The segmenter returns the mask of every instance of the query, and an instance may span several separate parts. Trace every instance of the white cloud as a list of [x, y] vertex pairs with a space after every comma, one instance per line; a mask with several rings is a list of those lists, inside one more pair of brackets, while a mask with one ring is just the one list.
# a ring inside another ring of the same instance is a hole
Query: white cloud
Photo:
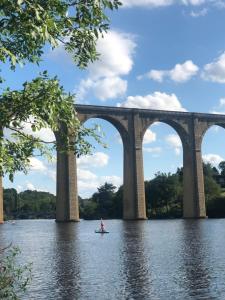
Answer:
[[111, 183], [117, 187], [118, 188], [122, 183], [122, 178], [118, 176], [114, 175], [109, 175], [111, 176], [101, 176], [100, 179], [101, 184], [104, 184], [106, 182]]
[[30, 162], [29, 170], [32, 172], [41, 173], [41, 174], [50, 178], [55, 182], [56, 180], [56, 162], [53, 157], [53, 161], [40, 160], [35, 157], [31, 157], [29, 158]]
[[79, 86], [77, 90], [77, 96], [79, 100], [83, 100], [86, 95], [90, 92], [93, 92], [97, 98], [103, 101], [123, 96], [126, 92], [127, 88], [127, 81], [121, 78], [121, 77], [129, 74], [132, 69], [133, 65], [133, 56], [136, 44], [132, 35], [112, 30], [105, 34], [104, 38], [100, 38], [97, 43], [97, 51], [101, 54], [98, 60], [91, 64], [90, 64], [88, 68], [89, 72], [88, 78], [81, 81]]
[[83, 197], [88, 197], [92, 195], [97, 189], [98, 187], [102, 185], [106, 182], [111, 183], [118, 187], [122, 184], [122, 180], [119, 176], [113, 175], [108, 175], [100, 176], [90, 170], [90, 168], [100, 168], [104, 167], [108, 164], [109, 156], [104, 153], [100, 152], [97, 152], [92, 155], [88, 155], [80, 157], [77, 161], [78, 165], [77, 173], [78, 183], [78, 193]]
[[25, 181], [23, 185], [17, 185], [16, 189], [18, 193], [19, 193], [26, 190], [32, 190], [39, 191], [48, 192], [54, 194], [55, 194], [55, 190], [49, 190], [49, 188], [47, 187], [42, 187], [38, 186], [40, 187], [35, 186], [32, 182], [28, 181]]
[[33, 136], [41, 139], [46, 142], [51, 142], [55, 141], [55, 136], [53, 132], [50, 128], [43, 128], [39, 131], [33, 132], [29, 124], [26, 124], [24, 128], [24, 131], [25, 133], [33, 135]]
[[151, 70], [148, 74], [147, 76], [151, 79], [156, 80], [154, 81], [162, 82], [164, 78], [165, 75], [166, 77], [167, 72], [162, 70]]
[[[33, 122], [33, 117], [30, 117], [30, 121], [29, 119], [28, 122], [22, 122], [21, 125], [21, 127], [23, 127], [22, 133], [23, 131], [26, 135], [27, 134], [34, 136], [32, 137], [39, 138], [45, 142], [54, 142], [55, 140], [55, 136], [53, 132], [50, 128], [42, 128], [41, 130], [37, 131], [34, 132], [31, 127], [31, 122]], [[5, 129], [4, 130], [4, 136], [10, 140], [15, 140], [15, 138], [11, 136], [11, 135], [16, 132], [7, 128]]]
[[126, 101], [122, 103], [118, 103], [117, 106], [122, 107], [129, 107], [133, 108], [150, 109], [162, 110], [179, 111], [186, 111], [186, 109], [182, 107], [182, 106], [175, 94], [171, 94], [171, 95], [164, 93], [158, 92], [158, 91], [151, 94], [144, 96], [129, 96]]
[[207, 2], [205, 1], [207, 0], [182, 0], [182, 3], [186, 5], [191, 5], [196, 6], [201, 5]]
[[163, 82], [164, 79], [167, 78], [179, 83], [188, 81], [189, 80], [194, 76], [196, 75], [199, 69], [197, 65], [194, 64], [191, 60], [187, 60], [182, 64], [176, 64], [173, 69], [169, 70], [152, 70], [149, 72], [143, 75], [138, 76], [138, 79], [142, 79], [142, 78], [146, 77], [159, 82]]
[[207, 154], [205, 155], [202, 156], [203, 160], [205, 163], [209, 163], [213, 166], [217, 167], [220, 162], [225, 160], [221, 156], [217, 154]]
[[144, 144], [148, 144], [153, 142], [156, 141], [156, 133], [153, 132], [149, 129], [147, 129], [144, 136], [143, 143]]
[[78, 168], [77, 171], [77, 175], [79, 178], [79, 180], [94, 180], [97, 178], [97, 174], [96, 176], [95, 174], [88, 170], [83, 170]]
[[[93, 193], [97, 191], [97, 187], [98, 188], [106, 182], [111, 183], [118, 188], [122, 183], [122, 178], [118, 176], [114, 175], [106, 176], [98, 176], [89, 171], [85, 171], [88, 173], [84, 174], [82, 170], [81, 174], [79, 171], [78, 176], [78, 193], [83, 197], [90, 197]], [[85, 176], [86, 174], [86, 178]]]
[[219, 114], [225, 114], [225, 98], [221, 98], [219, 101], [219, 105], [215, 106], [213, 110], [211, 111], [210, 112], [210, 113]]
[[182, 145], [181, 141], [178, 135], [176, 134], [170, 134], [166, 137], [166, 141], [170, 146], [170, 147], [174, 148], [175, 153], [176, 155], [180, 155], [181, 151]]
[[147, 77], [158, 82], [163, 82], [164, 78], [167, 74], [168, 73], [167, 71], [159, 70], [152, 70], [145, 75], [139, 76], [140, 79], [146, 77]]
[[28, 160], [30, 160], [30, 169], [33, 171], [38, 171], [43, 172], [41, 171], [46, 171], [47, 168], [46, 167], [42, 161], [34, 157], [32, 157]]
[[211, 63], [207, 64], [204, 66], [204, 70], [202, 73], [202, 78], [209, 81], [220, 83], [225, 83], [225, 52], [222, 54], [215, 60]]
[[162, 152], [162, 148], [160, 147], [145, 147], [143, 148], [144, 152], [145, 152], [158, 154]]
[[198, 11], [191, 11], [190, 16], [194, 17], [195, 18], [204, 16], [208, 13], [208, 9], [206, 8], [204, 8]]
[[140, 6], [147, 7], [155, 7], [164, 6], [168, 6], [174, 3], [174, 0], [137, 0], [122, 0], [123, 6], [126, 7]]
[[123, 6], [126, 7], [136, 7], [134, 6], [146, 7], [150, 8], [161, 7], [169, 6], [177, 3], [178, 4], [197, 6], [206, 3], [206, 0], [183, 0], [179, 1], [175, 0], [136, 0], [122, 0]]
[[170, 75], [171, 79], [177, 82], [184, 82], [190, 80], [192, 76], [196, 75], [198, 71], [199, 68], [190, 60], [189, 60], [182, 64], [176, 64], [174, 68], [170, 71]]
[[77, 93], [78, 99], [83, 99], [88, 91], [92, 91], [99, 100], [104, 101], [108, 99], [112, 99], [117, 98], [122, 96], [126, 93], [127, 87], [127, 81], [115, 76], [116, 77], [106, 77], [102, 79], [94, 80], [87, 78], [86, 80], [82, 80], [80, 84], [78, 94]]
[[102, 152], [97, 152], [92, 155], [81, 156], [81, 157], [77, 159], [77, 163], [80, 168], [101, 167], [103, 167], [107, 165], [109, 160], [109, 156], [106, 154]]
[[19, 194], [23, 189], [24, 188], [20, 185], [17, 185], [16, 189]]
[[48, 169], [47, 172], [48, 177], [52, 179], [52, 180], [56, 182], [56, 170], [54, 169], [50, 170], [52, 169]]
[[132, 58], [136, 44], [132, 35], [111, 30], [106, 35], [105, 33], [104, 38], [100, 38], [97, 43], [97, 50], [100, 54], [100, 58], [89, 66], [90, 76], [92, 78], [111, 77], [121, 75], [127, 75], [131, 71], [133, 64], [133, 60]]
[[26, 188], [29, 190], [37, 190], [32, 183], [28, 182], [26, 184]]

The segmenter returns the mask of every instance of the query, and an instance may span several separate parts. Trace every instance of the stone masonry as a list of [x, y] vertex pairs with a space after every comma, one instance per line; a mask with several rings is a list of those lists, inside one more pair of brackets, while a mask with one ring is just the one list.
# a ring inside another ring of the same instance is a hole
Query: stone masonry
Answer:
[[[167, 124], [174, 128], [181, 140], [183, 148], [183, 183], [184, 187], [183, 210], [183, 218], [205, 218], [206, 215], [201, 147], [203, 137], [208, 128], [214, 125], [225, 127], [225, 116], [223, 115], [182, 112], [165, 111], [129, 108], [111, 107], [83, 105], [76, 105], [76, 109], [79, 118], [82, 123], [91, 118], [98, 118], [103, 119], [111, 123], [118, 131], [123, 142], [123, 158], [124, 162], [123, 179], [123, 218], [129, 220], [135, 219], [137, 220], [146, 219], [146, 214], [143, 165], [142, 144], [144, 135], [149, 126], [155, 122], [162, 122]], [[76, 158], [71, 153], [58, 160], [57, 171], [57, 220], [62, 220], [66, 221], [75, 220], [79, 220], [77, 183], [76, 170]]]

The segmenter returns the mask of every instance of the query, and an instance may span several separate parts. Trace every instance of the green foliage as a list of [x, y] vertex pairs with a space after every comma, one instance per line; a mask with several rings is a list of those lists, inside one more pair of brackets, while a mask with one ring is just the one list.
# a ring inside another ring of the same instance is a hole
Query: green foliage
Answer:
[[221, 161], [219, 164], [219, 168], [221, 172], [221, 176], [222, 174], [224, 177], [225, 173], [225, 161]]
[[4, 214], [6, 219], [21, 219], [44, 218], [55, 218], [56, 202], [55, 196], [47, 192], [35, 191], [29, 191], [31, 190], [24, 191], [18, 194], [16, 190], [12, 189], [4, 189]]
[[[37, 63], [41, 60], [44, 45], [49, 45], [53, 48], [62, 45], [72, 56], [76, 65], [81, 68], [87, 67], [88, 63], [97, 59], [96, 44], [99, 34], [103, 35], [109, 28], [109, 20], [105, 13], [107, 9], [112, 10], [117, 9], [122, 4], [117, 0], [79, 0], [75, 1], [69, 0], [1, 0], [0, 7], [0, 62], [5, 63], [9, 62], [11, 70], [15, 70], [17, 64], [25, 64], [26, 62]], [[16, 170], [26, 172], [30, 157], [34, 155], [44, 155], [51, 158], [51, 150], [56, 147], [56, 142], [50, 146], [44, 141], [24, 131], [28, 123], [34, 133], [43, 128], [51, 128], [56, 134], [58, 142], [57, 146], [59, 151], [73, 151], [78, 155], [89, 153], [92, 145], [84, 139], [87, 135], [91, 135], [99, 142], [100, 138], [94, 129], [84, 128], [78, 121], [74, 108], [74, 95], [66, 94], [56, 78], [49, 78], [46, 71], [31, 82], [25, 82], [21, 91], [12, 91], [8, 87], [0, 97], [0, 176], [8, 174], [11, 181]]]
[[225, 218], [225, 197], [219, 196], [220, 197], [215, 197], [207, 202], [207, 216], [211, 218]]
[[106, 183], [98, 188], [98, 192], [94, 193], [92, 197], [93, 201], [97, 204], [97, 210], [98, 218], [107, 218], [113, 215], [113, 208], [112, 203], [113, 205], [113, 200], [114, 192], [116, 188], [113, 184], [109, 183], [106, 182]]
[[4, 214], [6, 218], [8, 218], [12, 219], [14, 215], [17, 211], [18, 201], [18, 195], [16, 190], [12, 188], [13, 189], [5, 189], [3, 190], [4, 208]]
[[[62, 151], [73, 151], [78, 155], [89, 153], [92, 144], [85, 140], [86, 135], [91, 135], [100, 143], [100, 135], [93, 129], [84, 128], [80, 123], [76, 116], [74, 108], [74, 95], [65, 93], [63, 87], [59, 85], [57, 78], [49, 79], [47, 73], [45, 72], [31, 82], [24, 83], [22, 91], [12, 91], [8, 88], [0, 97], [0, 128], [7, 130], [5, 135], [0, 133], [0, 174], [9, 174], [9, 178], [13, 180], [13, 174], [17, 171], [21, 171], [26, 172], [30, 157], [34, 155], [44, 155], [49, 159], [51, 156], [51, 151], [57, 148]], [[33, 133], [43, 128], [50, 128], [56, 133], [57, 141], [45, 141], [39, 137], [30, 133], [26, 133], [27, 126], [31, 126]], [[75, 138], [70, 140], [69, 135]], [[67, 128], [62, 128], [65, 123]]]
[[[154, 179], [145, 182], [145, 189], [147, 213], [148, 217], [153, 218], [175, 218], [182, 217], [183, 182], [183, 170], [181, 167], [175, 174], [157, 173]], [[55, 196], [49, 193], [36, 191], [25, 191], [18, 194], [15, 189], [4, 189], [4, 204], [5, 216], [10, 219], [17, 218], [23, 219], [26, 218], [55, 218], [56, 201]], [[90, 199], [81, 199], [79, 196], [80, 217], [86, 219], [113, 218], [122, 218], [123, 212], [123, 185], [116, 192], [114, 184], [106, 183], [99, 187], [97, 192], [93, 194]], [[204, 167], [204, 173], [205, 190], [207, 213], [208, 217], [225, 217], [225, 197], [223, 197], [223, 190], [213, 177], [218, 177], [217, 170], [207, 163]]]
[[82, 200], [80, 203], [81, 213], [81, 218], [89, 219], [110, 218], [122, 218], [122, 188], [120, 188], [116, 193], [115, 191], [116, 187], [113, 184], [109, 183], [105, 183], [105, 184], [99, 187], [97, 192], [93, 194], [91, 199], [86, 200]]
[[217, 197], [220, 196], [221, 192], [221, 188], [216, 182], [213, 178], [213, 177], [208, 176], [204, 176], [205, 195], [206, 200], [206, 204], [207, 206], [208, 202], [212, 200], [212, 199]]
[[46, 43], [51, 45], [53, 48], [62, 43], [66, 50], [71, 53], [76, 63], [79, 67], [86, 67], [90, 61], [94, 61], [97, 57], [96, 46], [96, 41], [99, 35], [105, 32], [109, 29], [109, 20], [105, 13], [105, 9], [117, 9], [122, 4], [117, 0], [110, 1], [106, 0], [76, 0], [78, 1], [70, 0], [1, 0], [0, 7], [0, 59], [4, 64], [8, 59], [13, 70], [17, 62], [24, 64], [27, 61], [34, 63], [39, 62], [40, 58], [43, 53], [43, 48]]
[[91, 200], [87, 199], [88, 200], [81, 200], [80, 203], [80, 214], [81, 218], [88, 219], [93, 219], [97, 218], [97, 203]]
[[182, 217], [182, 184], [179, 179], [179, 174], [168, 174], [159, 172], [153, 180], [145, 182], [145, 188], [146, 198], [148, 210], [148, 217]]
[[31, 279], [31, 266], [30, 264], [22, 266], [18, 265], [16, 260], [17, 256], [20, 252], [17, 247], [10, 247], [5, 249], [0, 250], [0, 299], [11, 300], [19, 300], [21, 295], [25, 292], [28, 285]]

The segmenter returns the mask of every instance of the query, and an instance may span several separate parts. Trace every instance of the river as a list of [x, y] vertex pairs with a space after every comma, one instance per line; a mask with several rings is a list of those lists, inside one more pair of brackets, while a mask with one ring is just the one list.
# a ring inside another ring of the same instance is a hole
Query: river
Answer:
[[13, 225], [9, 223], [0, 226], [0, 242], [1, 248], [11, 242], [21, 249], [20, 260], [25, 263], [32, 262], [32, 269], [33, 279], [23, 300], [44, 300], [57, 299], [61, 300], [86, 299], [110, 300], [115, 299], [149, 299], [153, 300], [170, 299], [225, 299], [225, 219], [181, 220], [160, 220], [138, 221], [106, 220], [105, 224], [110, 233], [103, 235], [94, 233], [100, 221], [82, 221], [78, 223], [57, 223], [53, 220], [19, 220]]

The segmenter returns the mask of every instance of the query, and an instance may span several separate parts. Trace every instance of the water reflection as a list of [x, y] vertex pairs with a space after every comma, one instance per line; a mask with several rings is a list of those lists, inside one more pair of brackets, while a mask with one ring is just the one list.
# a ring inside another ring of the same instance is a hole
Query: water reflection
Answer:
[[205, 220], [183, 220], [182, 225], [183, 232], [182, 237], [181, 251], [182, 255], [179, 263], [180, 265], [180, 273], [184, 275], [181, 278], [182, 284], [191, 299], [195, 299], [198, 294], [201, 299], [217, 299], [215, 293], [216, 291], [211, 288], [211, 279], [212, 267], [213, 267], [210, 263], [208, 254], [210, 253], [210, 241], [207, 237], [206, 225]]
[[55, 292], [54, 299], [68, 300], [69, 299], [79, 299], [80, 293], [80, 284], [81, 280], [80, 276], [81, 260], [81, 256], [79, 250], [79, 243], [78, 232], [79, 224], [75, 224], [67, 223], [64, 224], [60, 223], [56, 223], [55, 230], [54, 260], [54, 274], [55, 280], [52, 281], [55, 283]]
[[[145, 238], [146, 240], [145, 231], [145, 225], [143, 221], [135, 222], [129, 221], [127, 222], [123, 222], [123, 230], [122, 228], [123, 236], [123, 249], [122, 253], [123, 261], [122, 268], [123, 266], [122, 275], [124, 277], [125, 285], [125, 292], [126, 299], [149, 299], [149, 295], [154, 295], [152, 290], [150, 269], [149, 271], [146, 251]], [[156, 297], [153, 299], [157, 299]]]
[[93, 233], [100, 223], [96, 221], [82, 221], [77, 224], [58, 224], [50, 220], [24, 221], [17, 221], [15, 226], [7, 224], [3, 225], [0, 230], [0, 239], [2, 246], [12, 241], [14, 245], [18, 245], [21, 250], [21, 262], [25, 263], [29, 261], [33, 261], [33, 278], [27, 294], [21, 299], [62, 300], [85, 300], [97, 298], [99, 300], [112, 300], [151, 299], [155, 300], [206, 299], [225, 299], [225, 220], [159, 220], [132, 222], [127, 222], [119, 220], [111, 220], [107, 223], [110, 234], [103, 236]]

